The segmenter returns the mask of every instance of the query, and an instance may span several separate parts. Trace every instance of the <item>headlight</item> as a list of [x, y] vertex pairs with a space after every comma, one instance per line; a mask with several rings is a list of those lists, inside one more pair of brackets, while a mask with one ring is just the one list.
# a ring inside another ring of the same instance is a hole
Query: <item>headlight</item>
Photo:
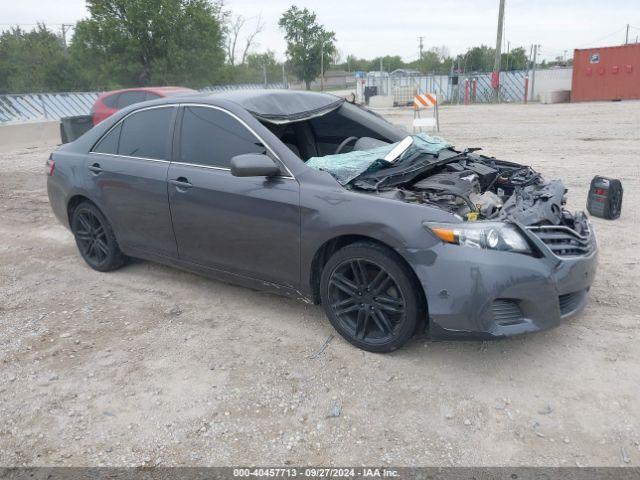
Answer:
[[428, 222], [423, 222], [423, 225], [444, 242], [453, 244], [485, 249], [523, 253], [532, 253], [528, 243], [515, 226], [510, 224], [498, 222], [479, 222], [455, 224], [440, 224]]

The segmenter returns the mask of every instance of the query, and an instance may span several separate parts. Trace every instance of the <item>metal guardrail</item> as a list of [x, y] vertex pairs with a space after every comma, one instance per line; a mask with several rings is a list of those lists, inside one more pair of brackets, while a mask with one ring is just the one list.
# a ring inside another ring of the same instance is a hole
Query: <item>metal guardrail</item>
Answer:
[[[60, 93], [8, 94], [0, 95], [0, 124], [11, 122], [47, 121], [56, 121], [66, 117], [89, 114], [92, 106], [101, 92], [64, 92]], [[284, 88], [283, 83], [273, 84], [246, 84], [213, 86], [200, 89], [204, 92], [217, 92], [241, 89]]]

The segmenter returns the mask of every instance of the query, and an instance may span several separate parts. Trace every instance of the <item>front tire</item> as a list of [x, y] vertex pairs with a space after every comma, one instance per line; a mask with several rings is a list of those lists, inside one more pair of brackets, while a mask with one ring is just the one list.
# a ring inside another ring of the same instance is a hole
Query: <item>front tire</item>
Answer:
[[73, 211], [71, 218], [71, 228], [81, 255], [87, 264], [96, 271], [105, 272], [117, 269], [125, 263], [126, 258], [119, 247], [111, 226], [107, 219], [94, 204], [87, 202], [81, 202]]
[[421, 313], [419, 293], [410, 270], [396, 253], [386, 247], [370, 242], [359, 242], [347, 246], [339, 250], [330, 258], [322, 272], [320, 291], [322, 305], [332, 325], [346, 340], [361, 349], [373, 352], [384, 353], [394, 351], [407, 343], [414, 333], [419, 322]]

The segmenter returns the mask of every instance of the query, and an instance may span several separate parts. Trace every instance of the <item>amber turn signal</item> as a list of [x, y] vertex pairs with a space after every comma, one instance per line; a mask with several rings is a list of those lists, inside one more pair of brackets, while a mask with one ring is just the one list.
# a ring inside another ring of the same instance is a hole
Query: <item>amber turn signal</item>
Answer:
[[459, 242], [459, 237], [456, 231], [452, 229], [438, 228], [431, 228], [431, 231], [439, 238], [444, 242], [458, 244]]

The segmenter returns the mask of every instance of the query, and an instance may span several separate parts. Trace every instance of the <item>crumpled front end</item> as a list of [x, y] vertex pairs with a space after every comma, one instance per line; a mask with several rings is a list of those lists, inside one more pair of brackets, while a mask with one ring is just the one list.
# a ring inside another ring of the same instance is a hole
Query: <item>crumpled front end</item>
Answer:
[[552, 228], [520, 227], [522, 233], [534, 246], [534, 255], [476, 249], [442, 243], [429, 250], [401, 252], [412, 265], [425, 292], [428, 308], [430, 336], [435, 339], [470, 338], [482, 338], [489, 339], [542, 330], [556, 326], [566, 319], [580, 312], [586, 305], [588, 292], [596, 273], [598, 251], [596, 238], [592, 228], [578, 239], [575, 232], [565, 227]]
[[456, 150], [446, 147], [436, 151], [409, 150], [396, 161], [373, 169], [367, 169], [342, 185], [363, 193], [427, 207], [435, 207], [450, 214], [450, 220], [433, 222], [424, 214], [425, 235], [433, 235], [436, 242], [431, 248], [399, 250], [415, 271], [426, 295], [430, 334], [434, 338], [471, 337], [495, 338], [553, 327], [583, 308], [597, 268], [597, 245], [595, 235], [584, 212], [573, 213], [566, 209], [566, 188], [561, 180], [546, 180], [531, 167], [476, 153], [477, 149]]

